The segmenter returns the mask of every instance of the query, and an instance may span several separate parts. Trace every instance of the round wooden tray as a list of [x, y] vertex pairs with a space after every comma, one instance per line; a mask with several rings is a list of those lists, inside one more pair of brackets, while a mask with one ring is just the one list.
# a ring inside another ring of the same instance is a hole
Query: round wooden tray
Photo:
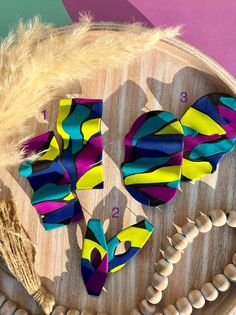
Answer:
[[[17, 167], [1, 171], [1, 181], [7, 186], [18, 201], [23, 226], [37, 247], [36, 267], [42, 279], [43, 284], [54, 294], [58, 303], [70, 308], [83, 309], [87, 307], [98, 312], [106, 312], [113, 315], [125, 315], [143, 299], [146, 288], [150, 283], [156, 260], [161, 256], [159, 249], [167, 247], [167, 237], [174, 233], [173, 223], [182, 226], [188, 217], [194, 219], [199, 210], [207, 213], [210, 209], [219, 207], [226, 210], [236, 209], [236, 201], [234, 189], [236, 185], [236, 150], [226, 156], [215, 174], [195, 183], [182, 183], [176, 198], [170, 204], [158, 209], [142, 206], [130, 197], [123, 186], [119, 168], [124, 156], [124, 137], [137, 117], [145, 111], [160, 109], [171, 111], [179, 118], [196, 99], [205, 94], [220, 91], [236, 96], [236, 82], [228, 73], [213, 61], [194, 48], [179, 40], [161, 41], [154, 51], [141, 56], [128, 66], [124, 66], [117, 70], [109, 69], [95, 73], [90, 79], [74, 83], [67, 96], [75, 95], [87, 98], [102, 98], [104, 102], [103, 124], [105, 185], [104, 190], [77, 191], [78, 195], [84, 210], [86, 221], [91, 217], [102, 219], [105, 223], [108, 238], [124, 228], [145, 217], [157, 228], [148, 243], [136, 258], [120, 271], [110, 276], [105, 286], [107, 292], [103, 291], [98, 299], [87, 295], [80, 272], [81, 247], [86, 227], [85, 222], [45, 233], [35, 210], [30, 204], [31, 189], [26, 179], [18, 175]], [[205, 236], [199, 236], [185, 252], [180, 262], [175, 266], [160, 306], [164, 306], [187, 294], [192, 288], [200, 288], [203, 283], [210, 280], [216, 273], [222, 272], [223, 267], [229, 262], [232, 255], [236, 250], [235, 231], [225, 226], [221, 228], [215, 228]], [[14, 279], [5, 273], [0, 272], [0, 285], [2, 290], [8, 297], [35, 315], [42, 314], [41, 310]], [[203, 310], [193, 312], [195, 314], [236, 314], [236, 288], [234, 284], [228, 293], [223, 294], [216, 302], [207, 304]], [[32, 133], [36, 135], [55, 128], [58, 109], [58, 100], [54, 100], [46, 109], [46, 121], [42, 113], [38, 113], [32, 121]], [[119, 218], [112, 218], [112, 210], [115, 206], [119, 208]], [[187, 102], [181, 102], [181, 92], [187, 92]], [[108, 31], [121, 28], [119, 26], [107, 25]], [[69, 28], [62, 28], [63, 33]]]

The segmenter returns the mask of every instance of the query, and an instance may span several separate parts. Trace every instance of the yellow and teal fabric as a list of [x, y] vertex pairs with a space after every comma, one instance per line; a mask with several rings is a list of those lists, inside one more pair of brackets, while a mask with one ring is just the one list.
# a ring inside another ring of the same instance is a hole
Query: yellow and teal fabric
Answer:
[[187, 111], [183, 116], [180, 121], [183, 127], [184, 133], [184, 153], [182, 169], [182, 178], [191, 181], [199, 179], [214, 172], [217, 168], [218, 164], [225, 154], [233, 150], [236, 140], [236, 99], [228, 95], [220, 93], [213, 93], [199, 98]]
[[[154, 227], [146, 220], [142, 220], [136, 224], [127, 228], [122, 230], [109, 240], [108, 245], [108, 250], [109, 264], [108, 262], [109, 269], [109, 273], [113, 273], [119, 270], [125, 266], [132, 258], [136, 256], [146, 243], [150, 237], [154, 230]], [[130, 247], [125, 253], [117, 255], [115, 253], [118, 245], [123, 242], [130, 242]]]
[[33, 138], [25, 142], [22, 147], [25, 153], [25, 158], [34, 154], [40, 153], [39, 157], [36, 161], [28, 160], [20, 166], [19, 173], [23, 176], [27, 178], [33, 190], [32, 204], [36, 209], [40, 216], [45, 229], [49, 230], [64, 226], [70, 223], [76, 222], [83, 218], [81, 206], [76, 196], [71, 189], [70, 179], [67, 172], [61, 163], [59, 157], [59, 146], [52, 130], [51, 131]]
[[173, 199], [176, 194], [179, 187], [181, 175], [181, 169], [183, 153], [183, 146], [184, 140], [182, 127], [180, 123], [177, 119], [174, 114], [164, 111], [153, 111], [143, 114], [136, 120], [128, 133], [125, 137], [125, 157], [121, 168], [124, 180], [125, 187], [132, 197], [144, 205], [153, 206], [158, 206], [166, 203]]
[[[99, 295], [106, 281], [108, 273], [108, 251], [106, 239], [103, 228], [102, 221], [94, 219], [90, 219], [88, 223], [85, 237], [83, 245], [81, 261], [81, 271], [84, 283], [87, 290], [88, 294], [96, 296], [100, 296]], [[95, 249], [96, 251], [94, 258], [92, 254]]]
[[59, 112], [57, 124], [57, 130], [63, 141], [63, 146], [61, 154], [61, 160], [69, 175], [71, 180], [72, 189], [99, 189], [103, 188], [103, 179], [102, 150], [103, 148], [101, 130], [101, 123], [103, 104], [102, 100], [82, 99], [64, 99], [60, 100], [59, 108]]
[[[100, 293], [106, 281], [108, 272], [113, 273], [119, 270], [123, 267], [133, 258], [138, 254], [150, 237], [154, 230], [154, 228], [146, 219], [140, 222], [119, 232], [112, 238], [107, 243], [101, 220], [89, 219], [86, 235], [83, 244], [81, 266], [81, 272], [88, 294], [98, 296]], [[130, 247], [125, 253], [118, 255], [115, 254], [117, 248], [120, 243], [124, 243], [126, 242], [130, 242]], [[95, 250], [95, 256], [92, 255]]]

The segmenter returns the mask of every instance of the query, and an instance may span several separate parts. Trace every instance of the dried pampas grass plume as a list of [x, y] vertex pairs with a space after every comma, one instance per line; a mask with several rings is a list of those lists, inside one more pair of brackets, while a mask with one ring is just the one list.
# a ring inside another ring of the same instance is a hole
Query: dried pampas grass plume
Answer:
[[55, 300], [52, 294], [47, 291], [43, 286], [34, 266], [35, 258], [35, 250], [31, 241], [25, 233], [18, 219], [17, 210], [14, 200], [11, 199], [6, 201], [0, 199], [0, 255], [6, 264], [7, 268], [11, 273], [23, 286], [26, 290], [42, 308], [45, 314], [51, 314], [53, 308], [55, 304]]
[[[20, 22], [15, 33], [11, 32], [5, 40], [0, 44], [0, 72], [1, 76], [0, 89], [0, 141], [1, 145], [0, 152], [0, 167], [18, 164], [23, 160], [23, 153], [19, 149], [20, 143], [31, 136], [31, 131], [26, 122], [36, 114], [39, 109], [46, 105], [54, 98], [69, 87], [75, 80], [87, 78], [95, 71], [101, 68], [118, 66], [129, 62], [141, 53], [153, 49], [159, 40], [176, 37], [180, 32], [180, 28], [155, 29], [147, 29], [139, 24], [133, 24], [124, 26], [121, 31], [117, 32], [104, 31], [103, 37], [94, 32], [92, 36], [90, 31], [93, 25], [89, 16], [84, 15], [80, 23], [73, 26], [67, 32], [59, 31], [49, 25], [41, 23], [38, 17], [26, 24]], [[96, 28], [103, 25], [106, 29], [107, 24], [96, 24]]]

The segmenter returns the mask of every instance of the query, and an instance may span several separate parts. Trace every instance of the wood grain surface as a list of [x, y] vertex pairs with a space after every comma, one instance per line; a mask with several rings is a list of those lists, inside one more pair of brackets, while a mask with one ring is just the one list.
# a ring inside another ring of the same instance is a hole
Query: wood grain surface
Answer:
[[[137, 117], [145, 111], [160, 109], [171, 111], [179, 118], [196, 99], [205, 94], [215, 92], [225, 92], [235, 96], [236, 90], [235, 80], [216, 64], [181, 41], [175, 40], [159, 43], [154, 51], [141, 56], [132, 63], [116, 70], [110, 69], [93, 74], [90, 79], [80, 82], [75, 82], [66, 96], [78, 96], [86, 98], [104, 98], [103, 125], [105, 185], [104, 190], [76, 191], [83, 207], [86, 221], [91, 217], [103, 220], [109, 238], [123, 228], [135, 223], [145, 217], [157, 228], [141, 253], [120, 271], [110, 276], [99, 299], [87, 295], [81, 276], [80, 269], [81, 247], [86, 228], [85, 222], [51, 231], [45, 232], [35, 211], [30, 202], [32, 192], [27, 180], [19, 175], [16, 167], [1, 171], [0, 187], [6, 186], [1, 192], [1, 197], [6, 197], [10, 191], [17, 201], [23, 226], [37, 247], [36, 267], [42, 279], [43, 284], [55, 295], [58, 304], [64, 305], [68, 308], [84, 309], [86, 307], [97, 312], [106, 312], [113, 315], [125, 315], [143, 299], [145, 291], [151, 280], [155, 267], [155, 263], [161, 256], [159, 249], [167, 246], [167, 237], [175, 233], [173, 223], [182, 226], [186, 221], [186, 217], [193, 219], [200, 210], [207, 214], [211, 208], [236, 209], [235, 189], [236, 185], [236, 150], [226, 156], [221, 163], [216, 173], [194, 183], [182, 183], [181, 188], [176, 197], [170, 204], [159, 209], [143, 206], [130, 197], [122, 183], [120, 168], [124, 155], [124, 137]], [[215, 274], [223, 271], [223, 267], [231, 261], [232, 254], [236, 252], [236, 231], [225, 226], [221, 228], [214, 227], [208, 235], [201, 235], [188, 247], [179, 263], [175, 266], [160, 306], [164, 306], [187, 294], [191, 289], [198, 288], [206, 281], [210, 281]], [[36, 315], [42, 314], [41, 310], [16, 281], [4, 272], [0, 272], [0, 288], [9, 298]], [[197, 315], [236, 315], [236, 286], [232, 285], [231, 290], [221, 296], [217, 301], [207, 304], [202, 310], [193, 312]], [[46, 108], [46, 121], [40, 111], [32, 120], [32, 135], [37, 135], [50, 130], [54, 130], [58, 111], [58, 100], [54, 100]], [[119, 208], [119, 218], [112, 218], [112, 210], [115, 206]], [[180, 102], [181, 92], [187, 92], [187, 102]]]

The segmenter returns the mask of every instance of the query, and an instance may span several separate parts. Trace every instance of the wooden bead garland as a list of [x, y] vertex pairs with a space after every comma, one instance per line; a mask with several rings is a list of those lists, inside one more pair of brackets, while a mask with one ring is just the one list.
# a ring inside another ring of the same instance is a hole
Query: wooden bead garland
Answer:
[[212, 228], [212, 222], [209, 217], [202, 213], [201, 214], [201, 215], [196, 218], [195, 223], [201, 233], [205, 233], [209, 232]]
[[163, 276], [167, 276], [166, 277], [170, 275], [173, 271], [173, 265], [171, 263], [164, 259], [160, 259], [157, 264], [156, 269], [159, 274]]
[[216, 275], [213, 279], [213, 282], [214, 286], [219, 290], [217, 291], [223, 292], [227, 291], [230, 287], [230, 281], [224, 276], [226, 275], [220, 274]]
[[6, 298], [1, 292], [0, 295], [0, 308], [6, 300]]
[[148, 302], [152, 304], [157, 304], [161, 301], [162, 297], [162, 291], [158, 290], [156, 290], [152, 285], [148, 287], [146, 291], [146, 295], [145, 296]]
[[53, 315], [65, 315], [66, 313], [66, 309], [62, 306], [56, 306], [53, 311], [52, 314]]
[[208, 282], [204, 284], [203, 285], [201, 289], [201, 291], [204, 297], [207, 301], [212, 301], [216, 300], [219, 294], [217, 290], [213, 284], [209, 282]]
[[15, 315], [28, 315], [28, 312], [22, 309], [18, 309], [14, 314]]
[[137, 308], [136, 308], [132, 310], [130, 314], [131, 315], [142, 315]]
[[[168, 285], [168, 276], [173, 272], [173, 264], [177, 263], [181, 258], [181, 253], [188, 245], [192, 240], [198, 236], [199, 232], [206, 233], [210, 231], [213, 226], [219, 227], [226, 224], [230, 226], [236, 226], [236, 211], [231, 211], [227, 216], [221, 209], [217, 209], [210, 211], [209, 216], [202, 213], [196, 218], [195, 222], [187, 221], [181, 229], [177, 227], [180, 232], [174, 235], [170, 240], [171, 245], [168, 246], [165, 251], [161, 251], [164, 258], [157, 261], [156, 270], [152, 278], [152, 285], [147, 288], [145, 296], [147, 300], [142, 301], [139, 306], [139, 311], [144, 315], [154, 314], [155, 310], [150, 308], [150, 304], [159, 304], [162, 295], [160, 291], [164, 291]], [[217, 291], [223, 292], [229, 289], [231, 282], [236, 282], [236, 252], [232, 259], [233, 264], [228, 264], [224, 269], [224, 274], [219, 274], [214, 277], [212, 283], [208, 282], [203, 284], [200, 290], [194, 290], [189, 293], [188, 297], [182, 297], [176, 301], [175, 305], [168, 305], [163, 309], [163, 313], [157, 312], [153, 315], [190, 315], [193, 311], [193, 307], [197, 309], [204, 307], [206, 301], [213, 301], [218, 298], [219, 292]], [[131, 313], [132, 315], [136, 315], [136, 313]], [[155, 298], [155, 293], [158, 296]]]
[[186, 222], [182, 228], [182, 232], [185, 237], [190, 241], [197, 237], [199, 233], [199, 230], [196, 225], [192, 222]]
[[236, 253], [235, 253], [232, 260], [234, 265], [236, 266]]
[[172, 243], [175, 248], [180, 251], [185, 249], [188, 245], [188, 239], [183, 235], [184, 234], [178, 233], [174, 235], [171, 240]]
[[8, 300], [1, 306], [0, 311], [0, 315], [13, 315], [17, 308], [17, 305], [11, 301], [9, 300]]
[[77, 310], [72, 310], [74, 309], [70, 310], [65, 314], [68, 315], [80, 315], [80, 312]]
[[0, 315], [28, 315], [28, 312], [22, 309], [17, 309], [17, 305], [13, 302], [9, 300], [6, 299], [5, 295], [3, 295], [0, 291]]
[[231, 211], [228, 213], [227, 220], [227, 224], [231, 227], [236, 228], [236, 211]]
[[140, 310], [141, 314], [146, 315], [151, 315], [155, 312], [156, 308], [153, 304], [150, 303], [145, 299], [141, 301], [139, 305], [139, 312]]
[[182, 255], [180, 251], [173, 246], [169, 245], [166, 249], [164, 253], [163, 254], [164, 258], [169, 262], [172, 264], [175, 264], [179, 262], [181, 258], [181, 254]]
[[177, 310], [178, 310], [180, 314], [188, 315], [192, 314], [193, 309], [192, 306], [189, 301], [186, 297], [181, 297], [183, 298], [179, 298], [176, 302], [175, 305]]
[[82, 315], [94, 315], [94, 313], [89, 310], [86, 310], [86, 309], [82, 311], [81, 314]]
[[160, 275], [160, 274], [156, 272], [153, 274], [152, 281], [152, 286], [156, 289], [162, 291], [166, 289], [168, 285], [168, 278], [165, 276]]
[[222, 210], [218, 209], [214, 209], [216, 210], [211, 210], [209, 214], [209, 216], [211, 220], [213, 225], [219, 227], [225, 225], [227, 221], [227, 217], [225, 213]]
[[194, 308], [198, 309], [202, 308], [205, 304], [205, 299], [203, 295], [200, 290], [194, 290], [189, 293], [188, 298], [191, 304]]
[[[13, 302], [9, 300], [7, 300], [5, 296], [0, 292], [0, 315], [29, 315], [29, 314], [26, 310], [22, 309], [21, 308], [17, 309], [17, 305]], [[62, 306], [56, 306], [51, 314], [52, 315], [65, 315], [63, 314], [70, 315], [94, 315], [94, 313], [89, 311], [90, 310], [83, 310], [80, 314], [80, 311], [73, 309], [66, 311], [66, 309]], [[136, 308], [136, 312], [132, 313], [132, 315], [142, 315], [142, 313], [140, 313]], [[97, 315], [108, 315], [105, 313], [97, 313]]]
[[232, 282], [236, 282], [236, 266], [233, 264], [228, 264], [224, 269], [224, 275]]
[[174, 305], [170, 305], [166, 306], [163, 310], [163, 314], [166, 315], [180, 315], [180, 314], [177, 309]]

